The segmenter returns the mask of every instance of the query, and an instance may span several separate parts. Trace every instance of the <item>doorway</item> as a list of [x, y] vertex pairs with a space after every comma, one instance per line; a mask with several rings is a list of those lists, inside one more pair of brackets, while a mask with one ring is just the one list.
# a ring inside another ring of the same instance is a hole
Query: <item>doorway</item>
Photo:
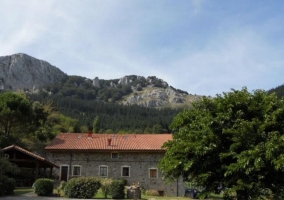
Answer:
[[66, 181], [67, 183], [68, 179], [69, 166], [60, 166], [60, 181]]

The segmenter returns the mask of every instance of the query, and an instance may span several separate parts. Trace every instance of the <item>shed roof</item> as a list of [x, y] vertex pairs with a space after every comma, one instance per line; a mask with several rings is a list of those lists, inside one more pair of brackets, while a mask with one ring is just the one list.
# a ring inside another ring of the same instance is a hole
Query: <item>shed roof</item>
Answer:
[[163, 149], [162, 146], [166, 141], [172, 140], [172, 134], [98, 134], [76, 133], [60, 133], [52, 142], [44, 148], [48, 151], [57, 150], [99, 150], [132, 151], [164, 151], [164, 147]]
[[[30, 164], [32, 160], [35, 160], [40, 162], [40, 166], [49, 166], [59, 168], [58, 166], [53, 163], [49, 161], [43, 157], [31, 152], [24, 149], [16, 145], [12, 145], [7, 147], [2, 149], [2, 150], [5, 154], [9, 154], [10, 156], [10, 160], [16, 163], [21, 165], [26, 164], [24, 165]], [[15, 158], [11, 155], [13, 155], [12, 151], [19, 152], [22, 154], [20, 155], [17, 155], [17, 158]], [[25, 155], [24, 157], [22, 156], [21, 155]], [[23, 161], [24, 159], [25, 161], [25, 162]], [[19, 158], [22, 157], [24, 158]]]

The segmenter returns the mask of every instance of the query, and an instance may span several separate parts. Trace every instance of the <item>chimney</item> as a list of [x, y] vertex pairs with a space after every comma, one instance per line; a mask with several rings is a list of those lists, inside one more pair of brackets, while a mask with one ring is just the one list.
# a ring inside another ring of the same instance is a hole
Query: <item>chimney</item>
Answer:
[[108, 139], [108, 146], [111, 146], [111, 143], [112, 139]]
[[88, 132], [88, 136], [89, 138], [92, 137], [92, 131], [90, 129]]

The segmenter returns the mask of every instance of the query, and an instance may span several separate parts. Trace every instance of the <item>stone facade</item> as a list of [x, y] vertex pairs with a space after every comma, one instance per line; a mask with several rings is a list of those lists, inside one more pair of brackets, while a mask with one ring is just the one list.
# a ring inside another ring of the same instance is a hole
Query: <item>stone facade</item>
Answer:
[[152, 189], [161, 191], [168, 196], [184, 196], [184, 185], [182, 180], [167, 185], [162, 179], [162, 175], [157, 166], [160, 159], [164, 156], [164, 152], [160, 151], [147, 152], [147, 151], [136, 152], [128, 151], [91, 151], [87, 152], [73, 151], [65, 152], [67, 151], [51, 151], [53, 152], [48, 152], [46, 158], [61, 167], [53, 172], [58, 176], [60, 180], [64, 180], [63, 169], [67, 169], [67, 180], [74, 176], [88, 176], [103, 177], [125, 179], [128, 185], [139, 184], [142, 189]]

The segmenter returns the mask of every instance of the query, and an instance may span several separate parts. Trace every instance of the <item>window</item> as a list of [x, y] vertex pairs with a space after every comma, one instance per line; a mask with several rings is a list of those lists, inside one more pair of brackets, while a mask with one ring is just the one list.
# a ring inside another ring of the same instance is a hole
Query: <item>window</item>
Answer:
[[158, 172], [156, 168], [150, 168], [149, 171], [149, 178], [158, 178]]
[[118, 159], [119, 156], [118, 153], [111, 153], [111, 158], [114, 159]]
[[74, 165], [73, 168], [73, 176], [81, 176], [81, 166], [77, 165]]
[[107, 177], [108, 175], [108, 166], [99, 166], [99, 176], [103, 177]]
[[128, 166], [122, 166], [122, 177], [130, 177], [130, 167]]

